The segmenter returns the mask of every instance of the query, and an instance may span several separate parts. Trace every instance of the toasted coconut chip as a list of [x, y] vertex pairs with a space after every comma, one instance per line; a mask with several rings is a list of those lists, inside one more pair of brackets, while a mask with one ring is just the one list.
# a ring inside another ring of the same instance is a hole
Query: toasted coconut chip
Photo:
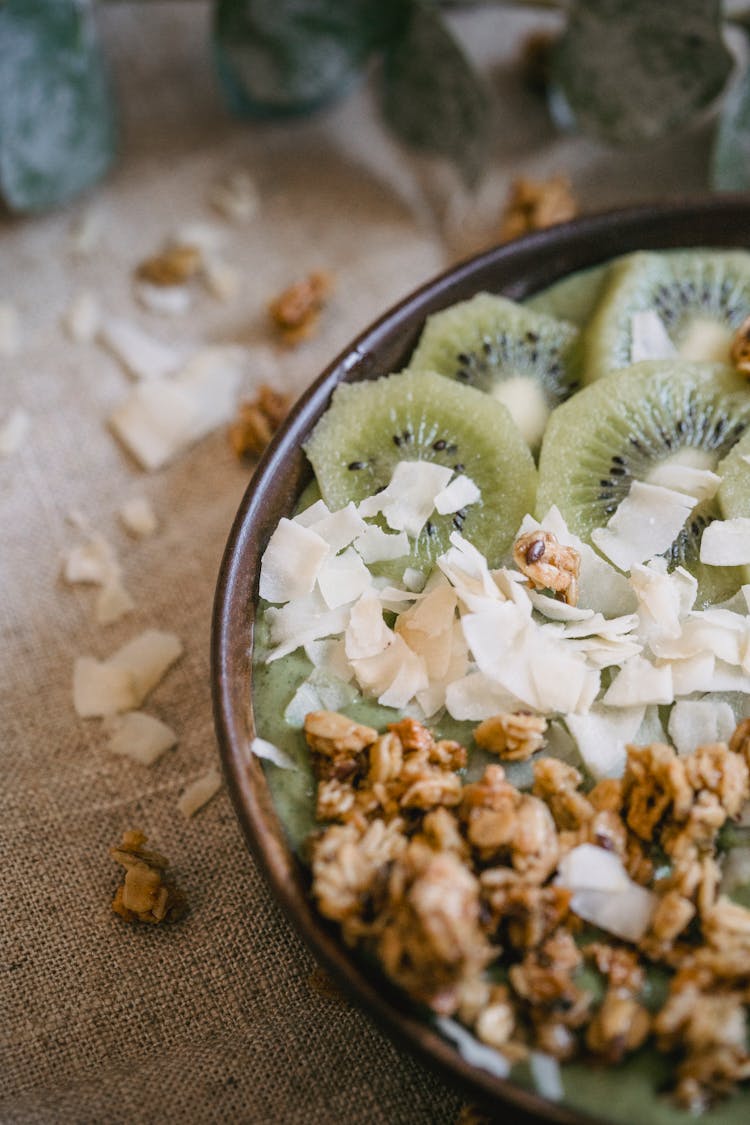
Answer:
[[750, 562], [750, 518], [738, 517], [727, 520], [715, 520], [705, 528], [701, 539], [700, 552], [700, 561], [708, 565], [717, 566], [743, 565]]
[[367, 526], [357, 511], [356, 506], [350, 502], [346, 507], [337, 511], [324, 514], [321, 519], [307, 525], [328, 544], [330, 549], [334, 554], [347, 547], [365, 531]]
[[8, 301], [1, 301], [0, 306], [0, 356], [9, 357], [17, 355], [21, 348], [21, 332], [20, 319], [15, 305]]
[[256, 184], [249, 172], [240, 169], [230, 173], [214, 184], [209, 193], [209, 202], [214, 209], [225, 218], [234, 223], [243, 224], [253, 219], [260, 208], [260, 194]]
[[343, 633], [349, 620], [350, 610], [346, 606], [329, 611], [319, 592], [315, 590], [312, 595], [290, 602], [278, 609], [271, 607], [266, 611], [266, 619], [269, 626], [271, 648], [265, 659], [269, 663], [317, 640]]
[[280, 769], [298, 770], [298, 766], [294, 761], [285, 751], [269, 741], [255, 736], [248, 748], [250, 753], [256, 757], [270, 761]]
[[207, 348], [195, 356], [176, 377], [141, 384], [134, 389], [130, 396], [110, 417], [110, 426], [143, 468], [153, 471], [161, 467], [218, 426], [227, 423], [233, 415], [244, 366], [244, 354], [242, 348]]
[[585, 920], [614, 935], [628, 941], [639, 941], [647, 931], [658, 897], [630, 879], [619, 857], [607, 850], [586, 843], [574, 849], [565, 856], [558, 869], [557, 883], [573, 891], [571, 910]]
[[67, 334], [73, 342], [90, 343], [96, 338], [99, 330], [101, 318], [101, 309], [99, 301], [95, 294], [87, 290], [75, 295], [63, 318], [63, 326]]
[[645, 705], [616, 711], [599, 706], [592, 708], [588, 714], [565, 716], [565, 722], [577, 745], [582, 758], [588, 770], [596, 780], [608, 777], [617, 778], [622, 776], [626, 762], [626, 745], [632, 742], [641, 726], [646, 710]]
[[178, 740], [174, 730], [158, 719], [141, 711], [132, 711], [111, 720], [108, 726], [109, 735], [108, 748], [112, 753], [127, 757], [143, 765], [150, 766], [168, 750], [175, 746]]
[[503, 597], [490, 572], [485, 558], [470, 542], [455, 532], [450, 535], [451, 548], [437, 559], [437, 566], [453, 585], [459, 598], [469, 610], [481, 612], [488, 601], [498, 601]]
[[458, 476], [435, 496], [435, 510], [440, 514], [449, 514], [457, 511], [478, 501], [481, 497], [481, 492], [473, 480], [464, 474]]
[[97, 624], [104, 625], [112, 624], [120, 620], [135, 608], [135, 601], [122, 584], [118, 577], [103, 586], [97, 595], [95, 613]]
[[119, 510], [119, 516], [124, 527], [129, 533], [138, 538], [145, 538], [155, 533], [158, 528], [158, 521], [150, 502], [145, 496], [135, 496], [123, 503]]
[[595, 545], [621, 570], [628, 571], [631, 567], [665, 551], [671, 546], [697, 502], [695, 498], [671, 489], [634, 480], [627, 495], [605, 527], [594, 529], [591, 538]]
[[424, 661], [414, 653], [400, 636], [391, 634], [391, 641], [387, 648], [375, 655], [352, 661], [357, 681], [366, 692], [377, 697], [380, 704], [398, 709], [404, 708], [418, 692], [423, 691], [429, 686]]
[[158, 379], [176, 372], [184, 361], [184, 355], [170, 345], [154, 339], [137, 325], [122, 318], [114, 317], [105, 317], [100, 325], [98, 337], [101, 342], [121, 363], [131, 375], [140, 380]]
[[[389, 533], [374, 525], [366, 526], [366, 530], [355, 539], [354, 546], [365, 563], [369, 565], [374, 563], [403, 557], [409, 554], [410, 548], [409, 540], [406, 532], [394, 533]], [[419, 572], [423, 583], [425, 577]]]
[[283, 603], [299, 598], [312, 592], [321, 569], [330, 552], [328, 544], [313, 530], [286, 518], [282, 518], [273, 533], [262, 558], [259, 591], [261, 597], [270, 602]]
[[645, 360], [665, 359], [677, 356], [677, 351], [658, 313], [652, 309], [636, 311], [631, 317], [631, 351], [630, 362], [635, 363]]
[[668, 736], [680, 754], [685, 755], [692, 753], [699, 746], [726, 741], [731, 737], [736, 725], [734, 714], [728, 703], [709, 700], [680, 700], [673, 706], [668, 723]]
[[31, 418], [27, 411], [20, 407], [16, 407], [6, 417], [0, 427], [0, 457], [9, 457], [20, 449], [25, 442], [31, 429]]
[[310, 527], [332, 513], [322, 499], [316, 502], [293, 517], [293, 522], [297, 523], [304, 527]]
[[188, 285], [158, 285], [139, 279], [134, 285], [134, 291], [137, 301], [146, 309], [159, 315], [176, 316], [184, 316], [189, 310], [193, 303], [193, 294]]
[[83, 583], [106, 585], [120, 576], [120, 567], [114, 548], [101, 534], [95, 532], [84, 542], [71, 547], [65, 555], [63, 572], [65, 580], [70, 584]]
[[531, 1051], [529, 1057], [529, 1062], [532, 1080], [539, 1095], [551, 1101], [561, 1101], [564, 1097], [565, 1093], [560, 1065], [557, 1059], [550, 1055], [537, 1051]]
[[383, 491], [362, 501], [358, 509], [361, 516], [370, 517], [382, 512], [389, 526], [396, 531], [403, 531], [415, 538], [419, 535], [435, 507], [435, 498], [447, 484], [452, 475], [452, 469], [425, 461], [401, 461], [396, 464], [389, 484]]
[[449, 684], [446, 689], [446, 707], [451, 716], [458, 720], [481, 721], [496, 714], [515, 711], [523, 705], [520, 700], [481, 672], [474, 671]]
[[108, 667], [124, 671], [131, 679], [136, 697], [133, 706], [138, 706], [161, 680], [169, 669], [183, 653], [182, 643], [175, 634], [153, 629], [147, 629], [116, 651], [107, 662]]
[[128, 669], [101, 662], [89, 657], [80, 657], [75, 660], [73, 679], [73, 700], [76, 713], [82, 717], [100, 717], [113, 715], [119, 712], [128, 711], [139, 704], [139, 696], [132, 672]]
[[350, 547], [338, 555], [327, 555], [317, 575], [318, 586], [325, 602], [331, 609], [354, 602], [372, 585], [372, 575], [354, 549]]
[[345, 636], [346, 655], [350, 661], [368, 658], [380, 654], [392, 643], [393, 633], [385, 623], [380, 599], [374, 591], [366, 591], [352, 608]]
[[222, 784], [222, 779], [221, 775], [216, 767], [212, 767], [207, 773], [186, 787], [177, 804], [179, 811], [187, 818], [192, 817], [218, 793]]
[[450, 1018], [443, 1016], [437, 1016], [434, 1021], [437, 1028], [444, 1036], [455, 1044], [463, 1059], [468, 1063], [501, 1078], [505, 1078], [510, 1074], [511, 1064], [496, 1048], [484, 1045], [459, 1024]]
[[697, 593], [697, 580], [682, 567], [678, 567], [672, 574], [668, 574], [661, 566], [652, 561], [646, 567], [636, 563], [631, 570], [630, 583], [638, 598], [639, 606], [639, 632], [644, 640], [661, 640], [679, 637], [685, 620], [693, 606]]
[[671, 668], [669, 665], [657, 666], [640, 655], [635, 655], [625, 662], [603, 698], [604, 705], [610, 707], [628, 708], [651, 704], [665, 704], [672, 703], [674, 699], [674, 692]]
[[666, 462], [656, 466], [650, 473], [648, 479], [649, 483], [662, 486], [666, 488], [684, 493], [701, 501], [712, 498], [716, 493], [721, 482], [721, 477], [712, 471], [679, 464]]

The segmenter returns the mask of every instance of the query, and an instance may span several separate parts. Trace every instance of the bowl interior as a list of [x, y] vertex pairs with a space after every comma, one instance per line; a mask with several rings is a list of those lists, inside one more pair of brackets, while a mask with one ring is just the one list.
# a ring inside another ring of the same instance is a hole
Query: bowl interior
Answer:
[[750, 201], [728, 197], [717, 200], [668, 204], [609, 213], [569, 223], [492, 250], [461, 264], [414, 292], [359, 336], [329, 367], [299, 401], [264, 456], [246, 492], [232, 528], [219, 575], [214, 610], [212, 646], [212, 682], [216, 729], [225, 774], [238, 819], [251, 848], [264, 870], [274, 894], [323, 965], [356, 1003], [365, 1008], [391, 1035], [464, 1086], [476, 1100], [513, 1102], [515, 1122], [526, 1116], [571, 1124], [587, 1120], [581, 1114], [551, 1103], [502, 1078], [468, 1064], [386, 981], [376, 979], [343, 947], [332, 928], [315, 912], [309, 898], [306, 872], [289, 847], [274, 807], [260, 762], [247, 751], [254, 734], [252, 703], [252, 631], [261, 555], [280, 517], [289, 513], [311, 474], [300, 447], [324, 410], [336, 385], [398, 371], [407, 361], [428, 315], [484, 289], [520, 300], [571, 273], [634, 250], [708, 246], [750, 246]]

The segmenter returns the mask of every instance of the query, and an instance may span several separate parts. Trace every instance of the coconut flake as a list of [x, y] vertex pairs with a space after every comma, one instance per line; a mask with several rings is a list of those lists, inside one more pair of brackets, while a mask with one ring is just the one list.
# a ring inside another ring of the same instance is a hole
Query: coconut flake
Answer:
[[274, 603], [283, 603], [299, 598], [312, 591], [323, 564], [329, 554], [328, 544], [314, 531], [286, 518], [282, 518], [273, 533], [262, 557], [259, 590], [261, 598]]
[[346, 507], [334, 512], [327, 512], [319, 520], [306, 524], [328, 544], [330, 549], [334, 554], [347, 547], [365, 531], [367, 526], [359, 514], [354, 504], [350, 502]]
[[266, 612], [266, 621], [269, 627], [270, 642], [272, 646], [265, 656], [266, 663], [273, 662], [301, 647], [323, 638], [342, 633], [346, 629], [351, 611], [346, 607], [329, 610], [316, 588], [311, 595], [289, 602], [280, 608], [269, 607]]
[[388, 524], [395, 531], [405, 531], [413, 538], [418, 537], [435, 506], [435, 498], [446, 486], [452, 475], [450, 468], [426, 461], [401, 461], [396, 464], [389, 484], [385, 489], [373, 496], [365, 498], [360, 504], [358, 509], [361, 516], [370, 517], [382, 512]]
[[138, 385], [123, 404], [114, 411], [110, 418], [110, 425], [116, 435], [142, 468], [152, 472], [164, 466], [192, 443], [197, 420], [195, 403], [186, 390], [162, 380]]
[[317, 574], [318, 586], [327, 606], [332, 609], [355, 602], [372, 584], [372, 575], [353, 548], [348, 548], [339, 555], [330, 555], [325, 558]]
[[595, 545], [621, 570], [628, 571], [634, 564], [641, 563], [667, 550], [679, 533], [697, 501], [692, 497], [668, 488], [634, 480], [627, 495], [605, 527], [594, 529], [591, 538]]
[[304, 527], [310, 527], [321, 520], [332, 513], [322, 499], [320, 499], [293, 517], [293, 522], [297, 523]]
[[624, 772], [626, 761], [626, 745], [632, 742], [643, 721], [646, 707], [640, 706], [615, 711], [600, 706], [592, 708], [587, 715], [566, 715], [565, 722], [577, 745], [582, 758], [588, 770], [596, 780], [604, 778], [620, 778]]
[[17, 452], [27, 439], [31, 426], [31, 418], [27, 411], [20, 407], [16, 407], [9, 413], [0, 427], [0, 457], [8, 457]]
[[434, 506], [436, 511], [440, 514], [448, 514], [456, 512], [463, 508], [475, 503], [481, 498], [481, 492], [472, 479], [462, 473], [454, 479], [436, 495]]
[[[409, 554], [410, 548], [409, 540], [405, 531], [397, 533], [388, 533], [375, 525], [369, 525], [364, 532], [355, 539], [354, 546], [364, 562], [369, 565], [378, 562], [401, 558]], [[423, 583], [425, 577], [419, 572]]]
[[130, 711], [125, 714], [111, 720], [108, 727], [109, 733], [108, 749], [113, 753], [130, 758], [142, 765], [150, 766], [177, 743], [177, 734], [166, 724], [152, 716], [140, 711]]
[[177, 316], [184, 316], [189, 310], [193, 302], [193, 293], [188, 285], [155, 285], [147, 281], [139, 280], [134, 285], [134, 292], [137, 300], [145, 309], [158, 315]]
[[642, 656], [636, 655], [627, 660], [603, 697], [604, 706], [627, 708], [651, 704], [666, 704], [674, 702], [674, 694], [671, 669], [669, 665], [657, 666]]
[[101, 662], [91, 657], [83, 656], [75, 660], [73, 678], [73, 700], [76, 713], [82, 717], [103, 717], [130, 710], [139, 704], [139, 696], [131, 670]]
[[63, 318], [63, 326], [69, 338], [75, 342], [87, 344], [93, 342], [99, 331], [101, 316], [100, 304], [95, 294], [85, 289], [74, 296]]
[[224, 302], [229, 302], [238, 294], [242, 283], [242, 274], [237, 267], [219, 258], [205, 260], [202, 277], [206, 288], [211, 295]]
[[219, 792], [222, 782], [221, 775], [216, 767], [212, 767], [208, 772], [187, 786], [177, 803], [178, 810], [187, 818], [191, 818]]
[[135, 607], [135, 601], [123, 585], [119, 577], [115, 577], [101, 588], [97, 596], [95, 610], [95, 617], [98, 624], [103, 625], [113, 624], [132, 611]]
[[426, 581], [426, 577], [423, 571], [408, 566], [404, 571], [402, 580], [405, 587], [409, 592], [419, 593], [424, 589]]
[[177, 371], [183, 362], [183, 355], [172, 346], [155, 339], [137, 325], [122, 318], [109, 316], [103, 319], [98, 332], [98, 339], [119, 361], [131, 375], [140, 380], [160, 379]]
[[689, 695], [697, 691], [706, 691], [710, 690], [715, 675], [715, 656], [709, 652], [703, 652], [683, 660], [675, 660], [670, 663], [675, 697]]
[[438, 1015], [435, 1019], [435, 1025], [442, 1034], [456, 1045], [461, 1056], [469, 1065], [477, 1067], [501, 1078], [505, 1078], [509, 1075], [511, 1068], [510, 1061], [495, 1048], [484, 1045], [459, 1024], [450, 1018]]
[[145, 538], [155, 533], [158, 528], [158, 521], [150, 502], [145, 496], [137, 496], [129, 499], [123, 503], [118, 512], [121, 521], [126, 530], [137, 538]]
[[539, 1051], [530, 1051], [529, 1062], [531, 1074], [537, 1093], [542, 1097], [552, 1101], [561, 1101], [565, 1095], [560, 1064], [555, 1057]]
[[695, 601], [698, 585], [697, 580], [683, 568], [679, 567], [671, 574], [667, 574], [663, 560], [655, 560], [645, 566], [636, 563], [631, 570], [630, 582], [639, 600], [639, 632], [644, 640], [659, 641], [680, 636], [684, 622]]
[[169, 669], [183, 653], [183, 646], [176, 634], [148, 628], [117, 650], [107, 661], [108, 667], [124, 671], [131, 678], [136, 698], [133, 706], [138, 706], [161, 680]]
[[685, 755], [692, 753], [697, 747], [714, 743], [728, 741], [736, 726], [734, 714], [728, 703], [709, 700], [680, 700], [673, 706], [668, 723], [668, 735], [680, 754]]
[[712, 471], [672, 462], [665, 462], [652, 469], [648, 476], [648, 483], [661, 486], [684, 493], [701, 501], [710, 499], [715, 495], [721, 481], [721, 476]]
[[249, 745], [249, 752], [256, 757], [270, 761], [279, 768], [283, 769], [294, 770], [298, 769], [297, 765], [288, 753], [271, 742], [256, 736]]
[[345, 636], [346, 655], [350, 661], [368, 658], [382, 653], [392, 641], [393, 634], [384, 621], [382, 608], [380, 600], [374, 591], [366, 591], [352, 608]]
[[631, 353], [630, 362], [635, 363], [645, 360], [666, 359], [675, 357], [678, 353], [658, 313], [651, 308], [634, 312], [631, 317]]
[[710, 566], [724, 566], [743, 565], [750, 562], [750, 518], [738, 517], [727, 520], [715, 520], [706, 527], [701, 538], [700, 551], [700, 561]]
[[260, 208], [260, 194], [256, 184], [249, 172], [239, 169], [228, 174], [214, 184], [210, 190], [208, 198], [212, 207], [228, 221], [238, 224], [245, 224], [254, 218]]
[[[613, 853], [590, 844], [583, 844], [569, 852], [559, 866], [557, 883], [573, 891], [570, 908], [583, 919], [616, 936], [631, 942], [639, 941], [647, 930], [657, 902], [657, 896], [630, 879], [620, 859]], [[596, 887], [596, 883], [607, 884], [607, 889]]]
[[450, 715], [457, 720], [478, 722], [497, 714], [515, 711], [522, 706], [521, 701], [483, 673], [474, 671], [447, 685], [445, 696], [445, 705]]
[[100, 533], [94, 533], [85, 541], [70, 548], [65, 554], [63, 573], [65, 580], [72, 584], [94, 584], [105, 585], [120, 575], [120, 568], [114, 548]]
[[584, 621], [593, 617], [595, 612], [591, 609], [585, 609], [571, 605], [529, 588], [528, 595], [534, 609], [550, 620], [560, 622]]

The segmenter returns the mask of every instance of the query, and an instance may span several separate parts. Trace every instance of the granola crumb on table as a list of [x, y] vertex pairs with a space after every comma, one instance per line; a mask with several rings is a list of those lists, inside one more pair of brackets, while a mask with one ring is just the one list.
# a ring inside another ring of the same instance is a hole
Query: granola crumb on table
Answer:
[[154, 924], [177, 921], [187, 912], [187, 902], [183, 894], [167, 876], [165, 872], [170, 862], [160, 853], [144, 848], [148, 838], [140, 831], [131, 830], [124, 833], [121, 843], [110, 849], [110, 856], [125, 868], [124, 882], [117, 888], [112, 904], [113, 910], [127, 922], [141, 921]]
[[260, 385], [254, 399], [240, 403], [237, 414], [228, 431], [230, 443], [237, 457], [257, 458], [261, 455], [288, 413], [291, 402], [289, 396], [276, 391], [265, 383]]
[[320, 315], [333, 289], [333, 277], [328, 271], [313, 271], [305, 278], [291, 285], [269, 303], [268, 310], [271, 319], [283, 343], [289, 346], [293, 346], [310, 337], [316, 329]]
[[[614, 1065], [647, 1044], [676, 1058], [674, 1098], [686, 1108], [700, 1111], [750, 1077], [746, 1027], [750, 987], [750, 911], [721, 894], [717, 834], [727, 820], [736, 817], [750, 797], [750, 777], [746, 760], [750, 726], [741, 723], [730, 742], [702, 746], [682, 757], [669, 745], [629, 746], [623, 778], [602, 780], [587, 791], [580, 771], [550, 756], [535, 759], [532, 791], [519, 791], [499, 764], [489, 764], [477, 780], [464, 785], [458, 772], [467, 764], [466, 749], [457, 743], [439, 739], [412, 717], [392, 724], [381, 734], [336, 712], [310, 712], [304, 724], [317, 781], [320, 827], [311, 841], [313, 894], [323, 915], [339, 924], [347, 945], [360, 945], [377, 958], [387, 975], [419, 1002], [462, 1021], [481, 1041], [516, 1062], [535, 1049], [562, 1061], [580, 1057]], [[585, 842], [618, 855], [632, 879], [652, 891], [656, 901], [646, 933], [636, 944], [588, 927], [571, 909], [572, 892], [555, 881], [558, 863], [571, 849]], [[474, 732], [497, 752], [516, 716], [495, 715]], [[668, 976], [668, 994], [658, 1009], [646, 1003], [648, 966], [656, 966]], [[601, 990], [591, 988], [590, 971], [601, 980]], [[544, 719], [533, 730], [541, 738]]]

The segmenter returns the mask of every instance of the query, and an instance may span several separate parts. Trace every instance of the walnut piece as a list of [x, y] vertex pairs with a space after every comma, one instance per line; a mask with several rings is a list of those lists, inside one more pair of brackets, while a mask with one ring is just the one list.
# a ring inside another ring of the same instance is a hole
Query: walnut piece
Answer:
[[523, 711], [512, 713], [500, 714], [487, 718], [474, 730], [474, 739], [479, 747], [498, 754], [503, 760], [518, 761], [526, 760], [542, 747], [544, 740], [543, 735], [547, 728], [546, 718]]
[[135, 270], [137, 279], [161, 287], [167, 287], [181, 285], [195, 277], [202, 266], [202, 257], [200, 249], [196, 246], [176, 244], [168, 247], [161, 252], [142, 261]]
[[578, 214], [578, 207], [569, 179], [564, 175], [558, 174], [546, 180], [536, 181], [524, 177], [514, 180], [501, 222], [499, 237], [502, 242], [509, 241], [530, 232], [546, 228], [573, 218]]
[[314, 271], [305, 278], [288, 287], [269, 303], [268, 310], [273, 323], [285, 344], [292, 346], [311, 336], [316, 328], [320, 315], [333, 288], [333, 276], [325, 271]]
[[230, 425], [228, 433], [231, 446], [238, 457], [256, 458], [260, 456], [287, 415], [291, 402], [291, 397], [276, 391], [265, 383], [260, 386], [255, 397], [251, 400], [240, 403], [235, 419]]
[[125, 882], [119, 886], [112, 903], [113, 910], [128, 922], [141, 921], [156, 924], [164, 921], [171, 922], [179, 920], [187, 912], [187, 903], [183, 895], [165, 873], [169, 861], [159, 853], [145, 849], [146, 837], [141, 831], [132, 830], [124, 832], [121, 844], [110, 848], [110, 856], [125, 868]]
[[530, 581], [534, 589], [550, 589], [554, 591], [557, 598], [569, 605], [576, 605], [578, 598], [578, 580], [580, 572], [580, 554], [573, 548], [561, 545], [552, 533], [539, 529], [520, 536], [514, 544], [513, 555], [517, 567]]

